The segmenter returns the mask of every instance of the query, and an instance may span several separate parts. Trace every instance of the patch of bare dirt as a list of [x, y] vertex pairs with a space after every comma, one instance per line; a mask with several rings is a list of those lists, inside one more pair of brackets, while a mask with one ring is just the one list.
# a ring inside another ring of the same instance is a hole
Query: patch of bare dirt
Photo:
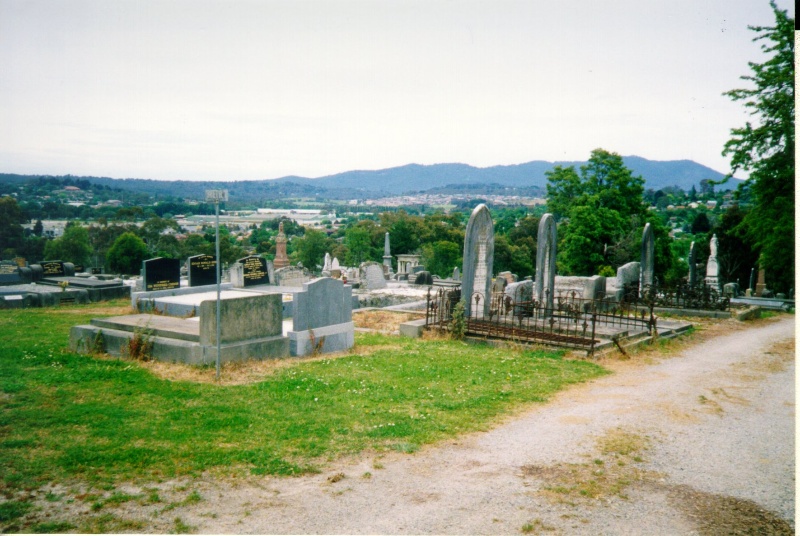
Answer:
[[424, 314], [420, 313], [419, 314], [387, 310], [369, 310], [367, 311], [353, 311], [352, 318], [355, 326], [359, 328], [371, 329], [383, 333], [393, 333], [398, 331], [400, 324], [413, 320], [417, 320], [424, 317]]

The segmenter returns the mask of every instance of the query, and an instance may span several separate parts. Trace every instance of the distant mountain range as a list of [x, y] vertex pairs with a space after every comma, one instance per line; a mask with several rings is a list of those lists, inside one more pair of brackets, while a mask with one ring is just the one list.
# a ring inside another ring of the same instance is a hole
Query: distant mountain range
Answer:
[[[515, 165], [502, 165], [480, 168], [460, 163], [425, 165], [413, 164], [373, 171], [350, 171], [313, 179], [299, 176], [289, 176], [276, 179], [226, 182], [166, 181], [147, 179], [115, 179], [104, 177], [71, 177], [88, 180], [93, 183], [158, 196], [181, 196], [187, 198], [203, 199], [205, 189], [223, 188], [229, 190], [231, 201], [243, 202], [292, 197], [317, 197], [321, 199], [360, 199], [436, 191], [465, 191], [476, 195], [495, 193], [503, 187], [529, 195], [534, 192], [544, 193], [547, 182], [545, 173], [557, 165], [581, 167], [587, 161], [531, 162]], [[645, 188], [656, 190], [675, 185], [687, 192], [693, 186], [699, 189], [700, 181], [707, 179], [718, 181], [724, 178], [724, 174], [690, 160], [655, 161], [636, 156], [625, 156], [622, 160], [633, 173], [645, 178]], [[0, 180], [19, 181], [27, 176], [0, 174]], [[733, 179], [724, 188], [735, 189], [739, 181]]]

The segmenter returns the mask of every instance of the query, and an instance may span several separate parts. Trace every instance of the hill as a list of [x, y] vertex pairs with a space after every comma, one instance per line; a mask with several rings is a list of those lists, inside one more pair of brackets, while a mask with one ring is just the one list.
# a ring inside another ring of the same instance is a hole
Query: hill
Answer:
[[[250, 203], [292, 197], [316, 197], [322, 199], [361, 199], [438, 190], [467, 190], [475, 195], [487, 194], [499, 187], [509, 187], [528, 192], [543, 192], [547, 182], [545, 173], [557, 165], [581, 167], [586, 161], [566, 161], [550, 162], [537, 160], [515, 165], [502, 165], [480, 168], [460, 163], [424, 165], [412, 164], [379, 170], [357, 170], [316, 178], [289, 176], [276, 179], [226, 182], [170, 181], [148, 179], [65, 176], [75, 180], [85, 181], [111, 189], [135, 192], [159, 198], [179, 197], [202, 200], [206, 189], [224, 188], [229, 190], [231, 201]], [[700, 181], [706, 179], [717, 181], [723, 178], [723, 174], [690, 160], [655, 161], [636, 156], [627, 156], [622, 159], [628, 168], [645, 179], [645, 188], [656, 190], [675, 185], [687, 192], [693, 185], [699, 189]], [[15, 183], [40, 178], [36, 176], [0, 174], [0, 182]], [[725, 185], [729, 189], [735, 188], [738, 180]]]

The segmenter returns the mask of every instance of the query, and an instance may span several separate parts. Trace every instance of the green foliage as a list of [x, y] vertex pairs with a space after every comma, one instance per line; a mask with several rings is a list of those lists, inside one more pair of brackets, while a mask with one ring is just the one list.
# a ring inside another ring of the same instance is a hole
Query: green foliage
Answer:
[[451, 323], [450, 324], [450, 334], [453, 339], [458, 340], [463, 340], [466, 333], [466, 313], [465, 315], [466, 306], [465, 301], [462, 299], [453, 307]]
[[[586, 276], [596, 274], [602, 266], [607, 266], [612, 263], [617, 266], [629, 261], [631, 240], [626, 248], [616, 246], [632, 231], [627, 223], [645, 215], [643, 179], [634, 175], [624, 164], [620, 155], [596, 148], [585, 166], [580, 167], [580, 176], [572, 166], [565, 168], [558, 166], [546, 174], [548, 178], [548, 207], [558, 219], [562, 219], [559, 252], [559, 271], [566, 274]], [[616, 256], [609, 258], [609, 247]]]
[[302, 263], [303, 266], [313, 271], [322, 265], [325, 255], [331, 248], [332, 242], [325, 233], [312, 229], [308, 229], [303, 237], [295, 238], [293, 241], [294, 248], [293, 255], [295, 261]]
[[345, 259], [345, 263], [349, 266], [357, 266], [366, 261], [373, 260], [377, 260], [375, 252], [372, 243], [372, 237], [368, 226], [357, 224], [348, 228], [345, 233], [344, 242], [348, 250]]
[[139, 274], [143, 261], [147, 259], [149, 255], [146, 244], [137, 236], [133, 233], [127, 232], [118, 237], [109, 250], [106, 256], [106, 261], [112, 271], [127, 274]]
[[20, 208], [15, 198], [8, 196], [4, 196], [0, 198], [0, 222], [4, 222], [0, 226], [0, 256], [7, 258], [11, 258], [17, 254], [17, 249], [22, 245], [23, 239], [23, 229], [21, 225], [24, 221]]
[[534, 274], [534, 269], [536, 251], [530, 249], [527, 243], [510, 243], [508, 239], [502, 235], [495, 235], [495, 244], [493, 270], [496, 274], [504, 271], [509, 271], [517, 275], [521, 278]]
[[90, 245], [89, 233], [87, 228], [77, 225], [67, 225], [62, 236], [46, 243], [44, 253], [46, 260], [60, 260], [80, 265], [88, 266], [91, 262], [92, 249]]
[[747, 121], [744, 127], [731, 129], [732, 138], [725, 144], [723, 154], [731, 156], [731, 170], [745, 169], [751, 173], [743, 189], [748, 190], [755, 204], [743, 221], [742, 229], [750, 242], [761, 253], [762, 266], [766, 269], [767, 285], [774, 290], [785, 292], [794, 286], [795, 251], [794, 246], [795, 153], [794, 40], [794, 19], [788, 17], [786, 11], [779, 10], [773, 0], [771, 4], [775, 18], [775, 25], [771, 27], [749, 27], [760, 34], [753, 41], [766, 40], [767, 44], [762, 44], [762, 50], [771, 57], [763, 63], [749, 62], [751, 74], [741, 77], [752, 84], [751, 88], [730, 90], [725, 94], [735, 101], [741, 101], [754, 118], [754, 122]]
[[445, 278], [451, 276], [455, 267], [460, 267], [462, 263], [462, 249], [456, 243], [448, 241], [441, 240], [430, 244], [425, 244], [422, 248], [422, 261], [427, 270], [433, 274]]

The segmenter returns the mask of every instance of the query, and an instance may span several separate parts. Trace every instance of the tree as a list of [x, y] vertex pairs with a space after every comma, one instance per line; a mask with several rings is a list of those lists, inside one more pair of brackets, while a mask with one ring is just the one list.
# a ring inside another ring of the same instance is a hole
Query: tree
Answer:
[[68, 224], [62, 236], [46, 243], [44, 250], [44, 255], [46, 260], [54, 260], [56, 259], [84, 266], [88, 266], [91, 262], [92, 249], [90, 245], [89, 233], [86, 228], [76, 224]]
[[356, 225], [346, 229], [344, 241], [347, 248], [347, 255], [344, 262], [349, 266], [358, 266], [362, 262], [369, 260], [373, 257], [371, 236], [369, 230], [363, 226]]
[[106, 256], [106, 260], [110, 269], [114, 272], [118, 272], [126, 274], [139, 274], [142, 266], [142, 262], [148, 258], [148, 250], [144, 241], [135, 234], [131, 232], [126, 232], [117, 239], [109, 250]]
[[634, 218], [644, 218], [646, 209], [643, 199], [644, 179], [634, 176], [625, 165], [620, 155], [596, 148], [578, 176], [572, 166], [565, 168], [558, 166], [552, 172], [548, 172], [548, 208], [568, 217], [560, 225], [559, 267], [568, 274], [586, 276], [596, 274], [602, 266], [607, 266], [607, 247], [613, 245], [630, 231], [627, 224]]
[[711, 224], [706, 213], [704, 212], [699, 212], [695, 217], [691, 225], [691, 233], [696, 235], [697, 234], [706, 233], [711, 230]]
[[425, 244], [422, 246], [423, 262], [427, 270], [433, 274], [443, 277], [447, 277], [451, 276], [454, 268], [459, 267], [462, 263], [462, 251], [458, 244], [448, 241], [438, 241], [431, 244]]
[[329, 238], [323, 232], [313, 229], [307, 229], [304, 236], [293, 240], [294, 246], [293, 257], [305, 267], [310, 270], [314, 270], [323, 264], [325, 254], [330, 248]]
[[0, 197], [0, 227], [0, 255], [9, 258], [14, 256], [17, 250], [22, 244], [24, 233], [21, 225], [24, 221], [22, 213], [17, 201], [12, 197], [8, 196]]
[[749, 191], [755, 204], [742, 223], [742, 229], [755, 249], [759, 250], [768, 285], [774, 290], [787, 292], [794, 284], [794, 172], [795, 141], [794, 74], [794, 19], [789, 18], [786, 12], [778, 9], [773, 1], [771, 5], [775, 18], [775, 25], [770, 27], [748, 27], [759, 34], [753, 41], [766, 40], [762, 47], [763, 52], [771, 56], [763, 63], [749, 62], [752, 74], [740, 77], [754, 85], [749, 88], [732, 90], [724, 93], [734, 101], [742, 101], [753, 117], [755, 122], [748, 121], [743, 127], [731, 129], [732, 138], [724, 145], [723, 155], [731, 155], [731, 175], [740, 169], [750, 171], [749, 178], [741, 188]]

